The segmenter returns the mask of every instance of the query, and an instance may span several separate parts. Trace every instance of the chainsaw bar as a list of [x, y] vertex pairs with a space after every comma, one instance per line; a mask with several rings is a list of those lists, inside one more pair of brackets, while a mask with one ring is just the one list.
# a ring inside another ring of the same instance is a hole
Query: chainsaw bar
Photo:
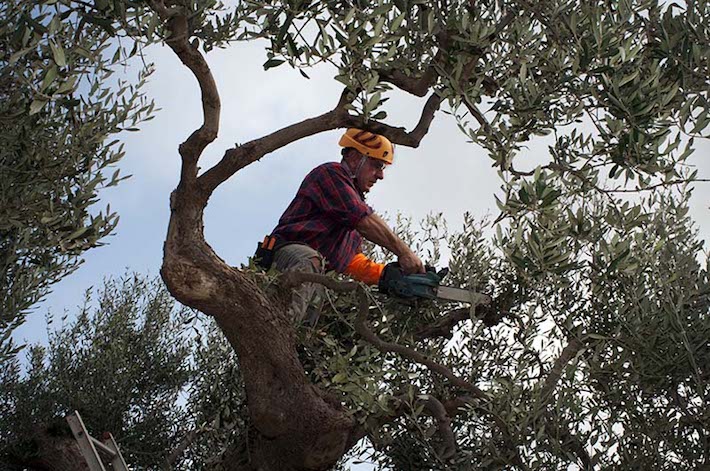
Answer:
[[437, 298], [445, 300], [468, 303], [472, 305], [488, 304], [491, 300], [490, 296], [464, 289], [446, 286], [438, 286], [435, 290]]

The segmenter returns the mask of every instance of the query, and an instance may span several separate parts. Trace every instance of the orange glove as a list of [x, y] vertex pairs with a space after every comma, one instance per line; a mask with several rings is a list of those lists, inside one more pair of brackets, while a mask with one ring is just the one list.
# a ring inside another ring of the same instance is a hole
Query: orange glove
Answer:
[[379, 281], [385, 265], [371, 261], [362, 253], [357, 253], [352, 259], [346, 268], [345, 273], [351, 276], [355, 279], [370, 285], [376, 285]]

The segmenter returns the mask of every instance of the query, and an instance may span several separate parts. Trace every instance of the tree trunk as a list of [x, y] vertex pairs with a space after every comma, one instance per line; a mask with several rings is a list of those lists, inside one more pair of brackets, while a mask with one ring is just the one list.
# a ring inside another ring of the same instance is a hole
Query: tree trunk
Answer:
[[285, 297], [269, 297], [251, 280], [238, 270], [229, 266], [215, 254], [202, 235], [202, 213], [206, 200], [198, 188], [189, 188], [181, 184], [171, 197], [171, 220], [164, 248], [164, 257], [161, 274], [173, 296], [182, 303], [213, 317], [238, 355], [246, 389], [248, 409], [253, 424], [258, 433], [249, 449], [249, 465], [239, 465], [235, 459], [235, 469], [283, 470], [296, 469], [317, 470], [331, 468], [352, 445], [351, 438], [356, 425], [341, 405], [325, 401], [325, 395], [310, 383], [297, 356], [294, 327], [288, 318]]
[[88, 466], [83, 456], [75, 439], [64, 435], [56, 435], [52, 433], [47, 428], [43, 428], [32, 436], [32, 447], [37, 451], [32, 458], [19, 460], [15, 463], [22, 469], [28, 469], [34, 471], [89, 471]]

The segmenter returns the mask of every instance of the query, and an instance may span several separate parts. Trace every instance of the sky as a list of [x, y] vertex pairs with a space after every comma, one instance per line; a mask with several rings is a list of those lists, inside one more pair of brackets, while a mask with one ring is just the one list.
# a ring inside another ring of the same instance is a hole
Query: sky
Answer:
[[[101, 193], [101, 206], [108, 204], [121, 215], [116, 233], [104, 240], [108, 245], [86, 252], [84, 265], [54, 286], [52, 291], [29, 316], [26, 324], [16, 330], [14, 337], [20, 343], [47, 342], [45, 315], [49, 310], [56, 317], [66, 312], [76, 313], [87, 288], [100, 285], [105, 277], [120, 276], [128, 270], [151, 275], [158, 275], [169, 215], [169, 195], [177, 183], [180, 163], [176, 148], [201, 122], [200, 95], [195, 79], [168, 49], [156, 46], [148, 50], [148, 58], [157, 66], [146, 90], [160, 109], [155, 119], [142, 125], [140, 132], [123, 134], [127, 154], [118, 166], [124, 175], [131, 174], [131, 178]], [[478, 218], [497, 214], [494, 195], [499, 192], [500, 182], [484, 150], [468, 142], [450, 115], [439, 112], [418, 150], [397, 146], [395, 164], [386, 170], [385, 179], [377, 184], [368, 196], [368, 203], [378, 212], [392, 215], [398, 212], [417, 220], [431, 213], [443, 213], [451, 230], [460, 227], [466, 210]], [[207, 56], [222, 98], [222, 113], [219, 137], [206, 151], [199, 166], [204, 170], [218, 161], [226, 149], [332, 109], [339, 98], [342, 86], [332, 78], [334, 71], [326, 66], [309, 72], [311, 79], [307, 80], [286, 65], [264, 72], [262, 65], [266, 59], [262, 43], [251, 42], [212, 52]], [[207, 241], [226, 262], [237, 267], [253, 254], [257, 242], [269, 233], [292, 198], [305, 175], [319, 163], [340, 160], [338, 140], [343, 130], [338, 130], [307, 138], [267, 156], [236, 174], [214, 193], [205, 212], [205, 233]], [[399, 92], [387, 103], [388, 123], [410, 129], [415, 125], [425, 100]], [[710, 184], [698, 185], [691, 206], [691, 214], [698, 223], [701, 239], [710, 240]], [[546, 157], [545, 141], [536, 141], [515, 161], [518, 168], [533, 168]], [[710, 178], [709, 143], [703, 141], [690, 161], [700, 168], [699, 177]]]

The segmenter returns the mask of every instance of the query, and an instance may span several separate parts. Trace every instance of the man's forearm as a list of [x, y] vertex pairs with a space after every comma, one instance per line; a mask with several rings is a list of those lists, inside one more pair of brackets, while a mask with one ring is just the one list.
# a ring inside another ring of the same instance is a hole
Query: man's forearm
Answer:
[[380, 246], [385, 248], [399, 257], [411, 251], [407, 245], [391, 230], [384, 220], [374, 213], [372, 213], [360, 221], [356, 227], [357, 231], [366, 239]]

